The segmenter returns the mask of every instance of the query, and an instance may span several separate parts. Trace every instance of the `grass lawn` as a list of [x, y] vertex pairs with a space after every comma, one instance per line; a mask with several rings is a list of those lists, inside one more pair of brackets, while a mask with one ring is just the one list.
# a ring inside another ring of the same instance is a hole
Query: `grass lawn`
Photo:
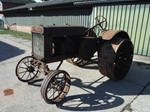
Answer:
[[32, 35], [31, 34], [22, 32], [9, 30], [2, 30], [4, 31], [0, 31], [0, 35], [3, 34], [9, 34], [15, 37], [24, 39], [31, 40]]

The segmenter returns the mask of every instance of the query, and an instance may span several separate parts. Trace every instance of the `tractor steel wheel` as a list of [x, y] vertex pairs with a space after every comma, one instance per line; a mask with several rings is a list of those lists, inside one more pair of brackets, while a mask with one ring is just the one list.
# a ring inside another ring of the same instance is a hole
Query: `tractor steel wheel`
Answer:
[[133, 47], [132, 43], [129, 39], [117, 38], [115, 39], [110, 40], [112, 41], [107, 41], [107, 42], [103, 44], [99, 52], [99, 60], [98, 58], [99, 71], [104, 75], [111, 79], [116, 80], [120, 80], [124, 78], [128, 72], [130, 68], [132, 62], [133, 54]]
[[18, 63], [16, 67], [16, 75], [20, 81], [27, 82], [28, 82], [32, 80], [38, 76], [40, 72], [39, 73], [38, 67], [33, 65], [33, 62], [35, 58], [31, 56], [27, 56], [27, 57], [22, 58]]
[[71, 80], [69, 75], [66, 71], [58, 70], [54, 70], [56, 71], [51, 71], [48, 75], [44, 80], [41, 86], [41, 95], [45, 101], [47, 103], [52, 104], [60, 102], [67, 94], [70, 88], [70, 84]]
[[67, 59], [68, 62], [74, 64], [74, 65], [82, 67], [83, 66], [87, 64], [89, 62], [86, 60], [81, 59], [77, 57], [75, 58], [71, 58]]

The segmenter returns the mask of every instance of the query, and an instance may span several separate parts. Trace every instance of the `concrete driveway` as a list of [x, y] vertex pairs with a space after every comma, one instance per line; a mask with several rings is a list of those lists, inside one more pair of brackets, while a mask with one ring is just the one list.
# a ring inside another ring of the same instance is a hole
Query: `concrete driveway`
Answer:
[[[60, 69], [67, 71], [71, 77], [71, 87], [69, 92], [67, 96], [63, 101], [58, 104], [54, 105], [46, 104], [41, 96], [40, 91], [40, 87], [42, 82], [45, 77], [43, 74], [34, 83], [30, 84], [22, 82], [18, 80], [15, 74], [15, 68], [19, 60], [24, 57], [31, 55], [31, 41], [16, 38], [10, 35], [0, 35], [0, 112], [56, 112], [85, 111], [114, 112], [120, 112], [122, 111], [127, 112], [131, 111], [136, 112], [149, 112], [150, 108], [150, 65], [150, 57], [139, 56], [135, 55], [131, 68], [127, 76], [122, 80], [117, 82], [110, 80], [99, 73], [98, 69], [96, 64], [91, 64], [86, 66], [82, 68], [75, 66], [65, 61], [64, 62]], [[50, 69], [54, 69], [57, 67], [58, 63], [49, 64]]]

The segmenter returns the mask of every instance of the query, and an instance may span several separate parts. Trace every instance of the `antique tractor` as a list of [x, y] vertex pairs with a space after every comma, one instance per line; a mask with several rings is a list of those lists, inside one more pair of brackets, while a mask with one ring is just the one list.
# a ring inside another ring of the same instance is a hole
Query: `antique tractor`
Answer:
[[[16, 67], [16, 75], [20, 81], [27, 82], [33, 81], [36, 78], [42, 73], [46, 75], [46, 76], [41, 86], [41, 94], [46, 103], [57, 103], [61, 101], [67, 94], [70, 88], [71, 78], [67, 72], [63, 70], [58, 70], [64, 60], [66, 59], [73, 64], [78, 66], [82, 66], [90, 60], [93, 56], [96, 51], [98, 55], [98, 66], [100, 73], [106, 76], [111, 79], [116, 80], [120, 80], [124, 78], [128, 72], [132, 62], [133, 54], [133, 46], [131, 41], [128, 35], [125, 31], [115, 30], [106, 30], [106, 26], [107, 22], [104, 17], [96, 16], [97, 24], [91, 28], [86, 28], [82, 26], [73, 26], [69, 25], [63, 26], [54, 26], [56, 25], [48, 26], [43, 26], [41, 25], [32, 27], [32, 55], [25, 57], [19, 61]], [[55, 62], [60, 60], [60, 63], [56, 69], [57, 70], [50, 70], [47, 63]], [[95, 28], [100, 28], [102, 31], [101, 35], [97, 36], [94, 31]], [[99, 18], [103, 18], [100, 22]]]

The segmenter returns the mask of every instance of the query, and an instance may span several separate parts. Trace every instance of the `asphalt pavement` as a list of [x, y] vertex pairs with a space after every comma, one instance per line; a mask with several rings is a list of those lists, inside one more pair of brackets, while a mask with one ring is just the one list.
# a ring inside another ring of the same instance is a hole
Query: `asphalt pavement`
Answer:
[[[91, 112], [95, 111], [102, 112], [150, 112], [150, 57], [135, 55], [132, 64], [130, 71], [124, 79], [116, 82], [109, 79], [100, 74], [98, 68], [97, 64], [92, 63], [83, 67], [78, 67], [71, 64], [66, 61], [64, 61], [60, 69], [66, 71], [70, 74], [71, 78], [71, 87], [68, 94], [65, 99], [61, 102], [57, 104], [48, 104], [42, 99], [40, 91], [42, 82], [45, 77], [43, 74], [34, 83], [30, 84], [22, 82], [18, 80], [15, 73], [15, 69], [17, 64], [23, 57], [31, 55], [31, 41], [13, 37], [14, 36], [8, 35], [0, 35], [0, 112], [68, 112], [79, 111], [86, 112], [84, 111]], [[51, 70], [55, 70], [58, 65], [58, 62], [48, 64]]]

